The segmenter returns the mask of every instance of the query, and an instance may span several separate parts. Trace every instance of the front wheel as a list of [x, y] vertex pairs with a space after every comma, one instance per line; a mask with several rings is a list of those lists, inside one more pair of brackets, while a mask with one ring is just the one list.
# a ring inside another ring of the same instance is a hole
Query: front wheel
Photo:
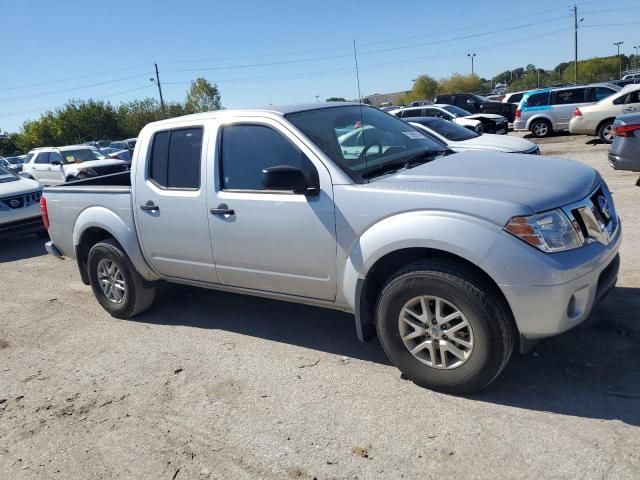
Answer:
[[141, 277], [119, 244], [114, 239], [105, 239], [92, 247], [89, 253], [87, 264], [91, 287], [96, 298], [103, 308], [114, 317], [124, 319], [129, 318], [149, 308], [155, 299], [155, 287]]
[[434, 259], [413, 264], [400, 271], [387, 282], [380, 295], [377, 306], [376, 317], [378, 335], [386, 353], [395, 366], [416, 384], [430, 389], [453, 393], [464, 393], [479, 390], [493, 381], [507, 364], [514, 348], [515, 328], [509, 309], [494, 289], [483, 279], [463, 265], [443, 259]]

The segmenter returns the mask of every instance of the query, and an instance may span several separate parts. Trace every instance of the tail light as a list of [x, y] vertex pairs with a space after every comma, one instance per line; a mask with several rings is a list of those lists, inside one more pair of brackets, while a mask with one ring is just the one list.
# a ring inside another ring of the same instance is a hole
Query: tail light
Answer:
[[520, 117], [521, 119], [521, 111], [518, 107], [518, 109], [516, 109], [515, 114], [515, 118], [519, 119]]
[[580, 109], [581, 108], [576, 108], [573, 115], [575, 117], [579, 117], [583, 115]]
[[43, 194], [40, 199], [40, 204], [41, 212], [43, 223], [46, 229], [49, 230], [50, 223], [49, 221], [46, 198]]
[[614, 126], [614, 135], [621, 137], [634, 137], [634, 132], [640, 130], [640, 123], [635, 125], [624, 125]]

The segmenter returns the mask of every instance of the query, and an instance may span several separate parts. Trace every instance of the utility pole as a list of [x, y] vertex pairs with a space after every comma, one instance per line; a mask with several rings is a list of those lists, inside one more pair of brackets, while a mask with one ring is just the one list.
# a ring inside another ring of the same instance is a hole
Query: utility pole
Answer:
[[578, 14], [577, 7], [574, 3], [573, 9], [574, 21], [574, 83], [578, 85], [578, 31], [579, 23], [585, 19], [581, 17], [578, 21]]
[[620, 41], [618, 42], [614, 42], [614, 44], [613, 45], [617, 47], [617, 54], [619, 58], [619, 79], [621, 79], [622, 75], [622, 58], [620, 55], [620, 47], [623, 43], [624, 45], [624, 41]]
[[640, 45], [638, 45], [633, 47], [635, 50], [635, 62], [634, 60], [635, 66], [635, 70], [637, 74], [638, 66], [638, 50], [640, 47]]
[[[158, 88], [163, 118], [166, 118], [165, 108], [165, 104], [164, 104], [162, 92], [157, 63], [154, 63], [156, 77], [155, 82]], [[153, 82], [154, 80], [152, 77], [151, 81]]]
[[316, 101], [317, 102], [319, 102], [319, 95], [315, 95]]
[[541, 70], [537, 69], [537, 88], [540, 88], [540, 71]]
[[471, 62], [472, 76], [475, 75], [474, 68], [474, 58], [476, 55], [476, 53], [468, 53], [467, 56], [471, 58]]

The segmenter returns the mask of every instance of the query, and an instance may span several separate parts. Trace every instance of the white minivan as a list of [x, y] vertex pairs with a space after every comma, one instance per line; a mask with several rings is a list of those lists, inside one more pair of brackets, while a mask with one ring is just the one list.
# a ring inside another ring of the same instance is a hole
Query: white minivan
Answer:
[[57, 185], [72, 181], [125, 171], [129, 168], [125, 161], [111, 158], [105, 155], [97, 148], [85, 145], [70, 145], [72, 146], [40, 148], [30, 151], [23, 166], [23, 176], [36, 180], [43, 185]]

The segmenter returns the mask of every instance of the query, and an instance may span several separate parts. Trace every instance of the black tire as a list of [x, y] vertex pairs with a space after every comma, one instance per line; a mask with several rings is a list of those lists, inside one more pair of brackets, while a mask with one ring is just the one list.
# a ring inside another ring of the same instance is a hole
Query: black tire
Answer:
[[554, 134], [553, 129], [551, 124], [548, 120], [544, 119], [538, 119], [533, 122], [530, 127], [530, 131], [535, 137], [540, 138], [548, 137]]
[[[411, 264], [401, 270], [390, 279], [383, 288], [379, 297], [376, 310], [376, 327], [382, 346], [392, 363], [417, 385], [431, 389], [451, 393], [468, 393], [481, 389], [493, 381], [505, 367], [513, 351], [516, 337], [516, 329], [508, 306], [492, 285], [487, 285], [485, 280], [463, 264], [446, 259], [431, 259]], [[400, 335], [399, 320], [401, 310], [408, 301], [422, 295], [432, 295], [454, 303], [467, 319], [473, 331], [473, 349], [467, 360], [459, 366], [451, 369], [438, 369], [422, 363], [407, 349]]]
[[71, 176], [67, 177], [65, 182], [67, 183], [72, 182], [77, 180], [78, 179], [74, 176]]
[[[115, 318], [126, 319], [144, 311], [154, 303], [156, 289], [154, 285], [148, 282], [141, 277], [119, 244], [113, 239], [106, 239], [93, 246], [89, 252], [87, 265], [90, 282], [94, 295], [103, 308]], [[98, 265], [103, 258], [112, 262], [119, 268], [123, 276], [126, 288], [123, 302], [115, 303], [104, 294], [98, 282]]]
[[611, 119], [604, 121], [604, 122], [598, 126], [597, 134], [601, 142], [608, 144], [611, 144], [613, 141], [613, 137], [607, 138], [607, 131], [612, 130], [613, 120]]

